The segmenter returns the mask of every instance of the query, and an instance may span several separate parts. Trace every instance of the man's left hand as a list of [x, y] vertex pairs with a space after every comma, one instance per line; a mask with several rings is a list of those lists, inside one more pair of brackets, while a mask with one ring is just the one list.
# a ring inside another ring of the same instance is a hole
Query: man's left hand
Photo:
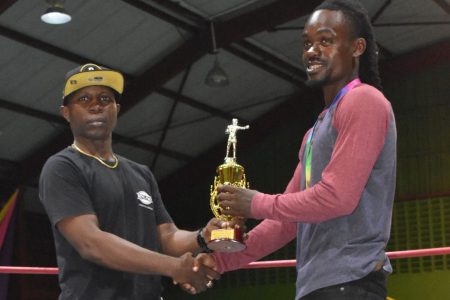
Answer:
[[252, 199], [258, 192], [254, 190], [247, 189], [236, 187], [232, 185], [219, 185], [217, 188], [218, 193], [217, 198], [218, 202], [219, 202], [224, 214], [238, 217], [249, 218], [253, 218], [251, 211], [251, 205]]

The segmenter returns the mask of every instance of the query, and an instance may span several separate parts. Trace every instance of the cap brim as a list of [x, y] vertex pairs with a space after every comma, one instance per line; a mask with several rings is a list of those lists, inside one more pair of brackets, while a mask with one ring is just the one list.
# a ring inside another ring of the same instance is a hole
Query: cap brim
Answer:
[[124, 79], [121, 73], [115, 71], [109, 70], [96, 70], [98, 71], [93, 71], [78, 73], [71, 76], [67, 79], [63, 93], [63, 98], [72, 93], [82, 88], [90, 86], [95, 86], [97, 85], [110, 87], [118, 93], [121, 94], [123, 93], [124, 83]]

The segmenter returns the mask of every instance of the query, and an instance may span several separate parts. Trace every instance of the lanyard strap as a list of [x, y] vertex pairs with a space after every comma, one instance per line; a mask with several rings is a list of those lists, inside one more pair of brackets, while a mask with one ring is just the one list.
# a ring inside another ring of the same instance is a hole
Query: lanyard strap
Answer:
[[[305, 168], [305, 178], [306, 188], [310, 188], [311, 170], [312, 145], [313, 136], [318, 122], [317, 119], [310, 133], [307, 140], [305, 149], [306, 153]], [[343, 96], [357, 85], [361, 83], [360, 79], [356, 78], [343, 87], [338, 93], [333, 100], [324, 117], [325, 118], [328, 113], [343, 97]]]

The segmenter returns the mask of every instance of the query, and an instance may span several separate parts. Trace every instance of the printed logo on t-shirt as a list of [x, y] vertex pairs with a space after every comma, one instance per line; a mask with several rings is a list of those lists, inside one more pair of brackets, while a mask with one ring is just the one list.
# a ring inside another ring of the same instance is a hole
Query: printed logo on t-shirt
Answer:
[[144, 191], [140, 191], [138, 192], [137, 193], [137, 199], [140, 201], [139, 206], [152, 210], [153, 210], [152, 203], [153, 205], [153, 201], [151, 196], [149, 195]]

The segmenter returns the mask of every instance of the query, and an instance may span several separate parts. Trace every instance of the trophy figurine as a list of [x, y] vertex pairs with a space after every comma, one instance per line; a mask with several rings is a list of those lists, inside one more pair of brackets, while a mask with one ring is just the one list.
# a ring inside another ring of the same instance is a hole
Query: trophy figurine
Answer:
[[[219, 184], [226, 185], [230, 184], [242, 188], [248, 188], [249, 185], [245, 177], [244, 168], [236, 162], [236, 149], [237, 143], [236, 132], [239, 130], [245, 130], [249, 128], [249, 125], [239, 127], [237, 119], [232, 119], [232, 124], [228, 125], [225, 133], [229, 135], [228, 139], [225, 159], [223, 164], [216, 168], [217, 175], [214, 179], [214, 183], [211, 187], [210, 196], [210, 203], [211, 209], [216, 218], [220, 220], [229, 222], [234, 218], [230, 215], [226, 215], [225, 211], [220, 206], [216, 198], [217, 194], [217, 187]], [[246, 247], [243, 240], [244, 233], [241, 228], [236, 227], [232, 228], [225, 228], [213, 230], [211, 233], [211, 239], [208, 244], [208, 248], [220, 252], [234, 252], [243, 250]], [[232, 156], [230, 156], [230, 148], [232, 148]]]

